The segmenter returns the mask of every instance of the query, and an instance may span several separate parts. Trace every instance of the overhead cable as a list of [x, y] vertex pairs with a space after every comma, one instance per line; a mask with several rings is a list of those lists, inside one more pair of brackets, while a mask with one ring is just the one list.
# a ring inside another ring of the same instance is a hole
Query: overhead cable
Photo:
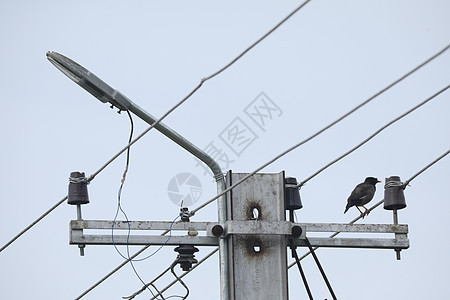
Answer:
[[336, 296], [328, 279], [323, 268], [320, 263], [316, 254], [313, 248], [308, 239], [309, 238], [305, 238], [305, 241], [313, 257], [326, 284], [330, 293], [334, 300], [337, 300]]
[[[146, 290], [147, 286], [151, 286], [150, 285], [154, 286], [154, 283], [159, 279], [166, 273], [170, 270], [171, 266], [168, 267], [156, 277], [153, 280], [146, 284], [144, 284], [142, 288], [131, 295], [122, 297], [123, 299], [127, 299], [129, 300], [133, 299], [138, 295], [144, 291]], [[162, 292], [158, 291], [158, 295], [162, 296]]]
[[[180, 279], [187, 275], [188, 274], [209, 258], [220, 249], [217, 248], [211, 252], [192, 266], [192, 268], [188, 271], [186, 271], [179, 276], [178, 276]], [[164, 288], [162, 290], [161, 288], [161, 293], [165, 292], [166, 290], [175, 284], [179, 280], [174, 280]], [[152, 300], [157, 299], [155, 298], [161, 294], [158, 294], [153, 297], [149, 300]]]
[[403, 188], [404, 188], [409, 185], [410, 182], [426, 170], [433, 165], [450, 153], [450, 149], [436, 159], [422, 169], [411, 177], [410, 179], [406, 180], [403, 184]]
[[313, 139], [322, 133], [338, 123], [365, 105], [411, 75], [429, 63], [436, 58], [441, 55], [450, 48], [450, 44], [411, 70], [402, 76], [361, 103], [337, 119], [321, 129], [309, 137], [302, 141], [289, 148], [275, 157], [252, 172], [247, 175], [237, 182], [214, 197], [204, 203], [192, 211], [194, 213], [202, 209], [219, 198], [221, 196], [232, 190], [235, 187], [239, 185], [259, 171], [263, 169], [285, 155]]
[[[226, 65], [214, 73], [201, 79], [199, 84], [181, 100], [164, 114], [161, 118], [157, 120], [149, 127], [145, 130], [109, 160], [88, 178], [88, 182], [90, 182], [111, 163], [124, 152], [163, 120], [171, 113], [193, 95], [203, 84], [205, 82], [215, 77], [227, 69], [236, 62], [257, 45], [266, 38], [283, 24], [302, 8], [312, 0], [308, 0], [304, 2], [290, 13], [260, 38], [244, 50], [244, 51], [234, 58]], [[18, 238], [31, 228], [66, 200], [67, 200], [67, 196], [58, 202], [41, 216], [23, 230], [0, 249], [0, 253], [2, 251], [11, 244]]]
[[[436, 163], [441, 159], [450, 153], [450, 149], [444, 153], [444, 154], [440, 156], [425, 167], [404, 182], [403, 187], [406, 188], [410, 182], [416, 178], [417, 176], [421, 174], [430, 167]], [[383, 204], [384, 200], [385, 199], [382, 199], [374, 205], [368, 209], [369, 213], [374, 210], [382, 204]], [[347, 225], [351, 225], [355, 223], [359, 220], [363, 218], [363, 217], [364, 216], [360, 215], [348, 223], [347, 224]], [[298, 259], [301, 260], [308, 256], [311, 252], [310, 250]], [[337, 231], [339, 232], [335, 232], [329, 236], [329, 238], [333, 238], [337, 236], [341, 232]], [[289, 265], [288, 264], [288, 269], [292, 267], [297, 263], [295, 262], [294, 262]], [[313, 247], [313, 250], [316, 250], [320, 247]]]
[[186, 295], [183, 297], [181, 298], [184, 300], [188, 297], [190, 292], [189, 289], [182, 279], [175, 273], [174, 269], [175, 267], [178, 263], [178, 259], [176, 259], [172, 264], [170, 268], [171, 272], [177, 280], [186, 290]]
[[386, 124], [376, 131], [371, 135], [360, 143], [342, 155], [332, 161], [298, 184], [297, 187], [301, 187], [307, 182], [335, 163], [353, 152], [369, 141], [378, 134], [385, 129], [399, 120], [408, 115], [425, 104], [432, 100], [439, 95], [447, 90], [450, 86], [448, 85], [423, 101], [404, 113], [394, 119]]

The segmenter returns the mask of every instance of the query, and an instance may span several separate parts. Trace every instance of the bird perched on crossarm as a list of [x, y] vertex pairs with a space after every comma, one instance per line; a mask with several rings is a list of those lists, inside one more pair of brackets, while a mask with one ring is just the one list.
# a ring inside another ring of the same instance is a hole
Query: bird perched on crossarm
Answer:
[[[364, 205], [370, 202], [374, 196], [376, 189], [375, 185], [380, 182], [377, 178], [371, 177], [367, 177], [364, 182], [357, 185], [352, 192], [347, 201], [347, 204], [345, 209], [344, 214], [347, 212], [350, 207], [355, 206], [359, 211], [363, 217], [369, 214], [369, 211]], [[359, 206], [361, 206], [365, 209], [364, 213], [360, 210]]]

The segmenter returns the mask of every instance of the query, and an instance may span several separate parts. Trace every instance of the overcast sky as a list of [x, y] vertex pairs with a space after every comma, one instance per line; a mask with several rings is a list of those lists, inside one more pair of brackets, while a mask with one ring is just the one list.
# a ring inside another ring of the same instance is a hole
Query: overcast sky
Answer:
[[[0, 119], [2, 209], [0, 247], [67, 194], [68, 177], [71, 171], [82, 171], [90, 175], [127, 144], [130, 126], [126, 113], [117, 114], [67, 78], [46, 60], [46, 51], [56, 51], [71, 58], [123, 93], [154, 116], [159, 117], [191, 91], [200, 81], [225, 65], [299, 5], [300, 1], [230, 1], [217, 3], [210, 1], [2, 1], [0, 5], [0, 75], [3, 115]], [[228, 69], [208, 82], [163, 122], [202, 149], [215, 146], [221, 155], [223, 169], [239, 173], [251, 172], [289, 147], [303, 140], [382, 89], [450, 43], [450, 3], [444, 0], [420, 1], [312, 1], [277, 30]], [[394, 250], [320, 249], [317, 254], [339, 299], [448, 299], [448, 272], [450, 265], [448, 246], [450, 157], [446, 157], [413, 181], [405, 191], [407, 208], [398, 212], [400, 222], [409, 225], [410, 248], [402, 252], [402, 261], [396, 261]], [[359, 214], [355, 207], [343, 214], [347, 198], [355, 185], [371, 175], [382, 180], [371, 205], [382, 199], [385, 177], [397, 175], [404, 181], [450, 148], [450, 95], [447, 91], [385, 130], [359, 149], [309, 181], [300, 191], [304, 208], [297, 212], [298, 222], [328, 222], [347, 223]], [[112, 246], [88, 246], [81, 258], [77, 246], [69, 245], [69, 221], [76, 218], [76, 208], [64, 203], [0, 254], [0, 299], [74, 299], [123, 261]], [[381, 127], [450, 83], [450, 52], [446, 52], [419, 71], [310, 142], [290, 153], [261, 171], [271, 173], [285, 172], [301, 182], [329, 162], [352, 148]], [[123, 207], [131, 220], [174, 220], [180, 208], [170, 200], [170, 181], [180, 173], [189, 173], [198, 179], [202, 191], [191, 210], [216, 195], [216, 184], [190, 154], [153, 129], [131, 148], [130, 165], [122, 196]], [[88, 219], [113, 220], [117, 205], [117, 193], [126, 161], [123, 154], [89, 184], [90, 204], [83, 206], [83, 218]], [[219, 299], [219, 270], [217, 253], [184, 279], [191, 292], [189, 299]], [[143, 286], [128, 264], [83, 299], [121, 299]], [[151, 281], [177, 257], [172, 247], [166, 247], [153, 257], [134, 265], [144, 281]], [[331, 298], [312, 258], [307, 258], [302, 262], [315, 299]], [[247, 113], [261, 98], [269, 99], [275, 114], [262, 125]], [[288, 272], [290, 299], [307, 299], [298, 270], [292, 267]], [[232, 144], [223, 132], [237, 125], [248, 128], [247, 144]], [[369, 224], [392, 223], [392, 213], [380, 207], [361, 222]], [[193, 217], [192, 221], [217, 221], [217, 205], [211, 204]], [[135, 134], [142, 132], [149, 126], [135, 116]], [[185, 289], [176, 285], [164, 295], [182, 295]], [[169, 273], [156, 284], [161, 288], [174, 279]], [[213, 248], [201, 247], [196, 258], [204, 257]], [[150, 299], [152, 294], [146, 291], [135, 299]]]

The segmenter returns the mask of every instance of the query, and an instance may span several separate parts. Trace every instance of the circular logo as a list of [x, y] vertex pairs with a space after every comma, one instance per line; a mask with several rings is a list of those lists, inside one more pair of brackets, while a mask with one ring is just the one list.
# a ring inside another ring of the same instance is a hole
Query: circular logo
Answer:
[[199, 179], [194, 175], [190, 173], [180, 173], [171, 179], [168, 184], [168, 194], [169, 198], [175, 205], [183, 207], [184, 206], [189, 206], [197, 202], [200, 198], [202, 191], [202, 187]]

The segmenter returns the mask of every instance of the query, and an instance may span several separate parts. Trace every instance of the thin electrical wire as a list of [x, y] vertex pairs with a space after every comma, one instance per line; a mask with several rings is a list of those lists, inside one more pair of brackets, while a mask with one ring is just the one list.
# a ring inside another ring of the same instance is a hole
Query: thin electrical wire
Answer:
[[[118, 192], [117, 199], [118, 199], [117, 203], [117, 207], [112, 226], [111, 231], [112, 242], [115, 249], [120, 256], [125, 259], [129, 260], [131, 266], [135, 274], [140, 281], [144, 284], [145, 283], [137, 271], [130, 257], [129, 241], [131, 230], [128, 217], [126, 213], [123, 209], [121, 205], [121, 196], [127, 173], [129, 168], [130, 160], [130, 153], [131, 147], [128, 147], [126, 151], [126, 165], [123, 174]], [[127, 253], [127, 257], [124, 256], [117, 247], [114, 240], [114, 226], [118, 216], [120, 210], [121, 214], [122, 213], [125, 218], [128, 225], [127, 239], [126, 248]], [[126, 111], [129, 118], [130, 124], [130, 133], [128, 141], [128, 145], [132, 140], [134, 129], [134, 125], [132, 116], [130, 112]], [[146, 287], [152, 295], [154, 295], [153, 291], [147, 285]], [[158, 249], [155, 253], [159, 250]]]
[[[181, 100], [176, 104], [145, 130], [103, 165], [87, 179], [89, 183], [110, 164], [129, 148], [163, 120], [171, 113], [192, 96], [203, 84], [205, 82], [215, 77], [227, 69], [235, 63], [247, 53], [277, 29], [290, 18], [312, 0], [307, 0], [295, 9], [286, 17], [255, 42], [247, 48], [223, 67], [214, 73], [201, 79], [199, 84]], [[67, 200], [67, 196], [66, 196], [28, 226], [7, 243], [0, 249], [0, 252], [13, 243], [18, 238], [30, 229], [41, 220], [45, 217], [57, 207]]]
[[25, 228], [8, 242], [0, 249], [0, 253], [1, 252], [14, 242], [21, 236], [35, 225], [49, 214], [60, 205], [68, 199], [68, 196], [66, 196], [63, 198], [39, 217], [33, 222]]
[[448, 89], [450, 85], [448, 85], [423, 101], [404, 113], [394, 119], [386, 124], [376, 131], [371, 135], [360, 143], [342, 155], [332, 161], [320, 169], [298, 184], [297, 187], [301, 188], [304, 184], [338, 161], [347, 156], [359, 148], [381, 132], [388, 127], [406, 116], [435, 98]]
[[193, 95], [203, 84], [205, 82], [215, 77], [230, 67], [258, 44], [266, 38], [297, 12], [312, 0], [307, 0], [295, 9], [286, 17], [271, 29], [255, 42], [248, 47], [241, 53], [233, 59], [227, 64], [223, 67], [214, 73], [206, 77], [202, 78], [199, 84], [184, 98], [168, 111], [159, 119], [157, 120], [139, 136], [125, 147], [109, 161], [96, 172], [89, 177], [89, 181], [93, 179], [97, 175], [121, 154], [128, 148], [164, 119], [177, 108]]
[[[179, 278], [182, 278], [188, 274], [202, 264], [202, 263], [208, 259], [219, 250], [217, 247], [216, 249], [210, 252], [210, 253], [200, 260], [199, 260], [197, 264], [193, 265], [193, 266], [189, 271], [185, 271], [184, 273], [179, 276]], [[174, 280], [164, 288], [160, 291], [163, 292], [164, 292], [176, 283], [179, 280]], [[156, 298], [154, 297], [149, 300], [153, 300]], [[156, 296], [158, 296], [157, 294]]]
[[[228, 65], [219, 71], [208, 77], [203, 78], [199, 85], [182, 100], [158, 120], [132, 142], [124, 148], [114, 157], [107, 163], [89, 177], [89, 181], [91, 181], [108, 165], [119, 156], [128, 148], [160, 122], [170, 113], [180, 105], [199, 89], [205, 81], [214, 77], [223, 71], [236, 61], [258, 43], [263, 39], [254, 44], [247, 50], [242, 53]], [[27, 227], [6, 244], [0, 249], [0, 253], [2, 251], [11, 244], [19, 237], [31, 228], [67, 199], [67, 196], [66, 196]], [[442, 51], [431, 58], [396, 82], [389, 86], [384, 90], [380, 91], [380, 94], [408, 76], [447, 50], [450, 46], [450, 44], [442, 50]], [[128, 262], [124, 262], [124, 263], [104, 277], [101, 282], [94, 286], [88, 292], [93, 289]], [[318, 131], [317, 135], [335, 124], [331, 123], [328, 128], [326, 126], [322, 131]], [[145, 247], [135, 254], [137, 256], [149, 247]], [[303, 7], [309, 1], [305, 1], [299, 8]], [[291, 151], [289, 149], [280, 157]], [[210, 202], [205, 205], [197, 209], [198, 210], [210, 203]], [[278, 159], [278, 157], [269, 163], [269, 164]], [[339, 119], [334, 122], [338, 123], [341, 119]], [[219, 196], [224, 194], [229, 191], [226, 191]], [[342, 119], [347, 116], [343, 115]], [[240, 182], [235, 185], [236, 186], [242, 182]], [[255, 173], [260, 170], [259, 168]], [[211, 202], [216, 199], [215, 197]], [[267, 166], [267, 165], [261, 168], [261, 169]], [[280, 23], [277, 27], [282, 24]], [[358, 106], [355, 110], [359, 108]]]
[[[333, 122], [329, 124], [308, 138], [289, 149], [279, 155], [281, 157], [298, 147], [319, 135], [345, 118], [372, 100], [388, 90], [414, 73], [444, 53], [450, 48], [450, 43], [441, 50], [414, 68], [363, 102]], [[0, 253], [7, 247], [51, 212], [62, 203], [67, 200], [67, 195], [37, 219], [18, 234], [1, 248]], [[118, 153], [107, 163], [90, 177], [90, 181], [104, 169], [108, 165], [119, 156], [127, 149], [155, 126], [161, 122], [162, 118], [158, 120], [131, 143], [125, 147]], [[198, 90], [203, 82], [201, 82], [198, 86], [172, 109], [167, 112], [163, 117], [164, 118]], [[277, 156], [273, 161], [280, 159]], [[210, 75], [208, 79], [212, 78]], [[247, 52], [247, 50], [242, 53]]]
[[[432, 166], [438, 161], [450, 153], [450, 150], [449, 150], [424, 168], [419, 172], [414, 175], [404, 183], [408, 182], [409, 183], [425, 170]], [[190, 270], [184, 273], [181, 277], [185, 276], [208, 258], [218, 251], [218, 248], [217, 248], [209, 254]], [[384, 203], [384, 198], [368, 209], [369, 214], [371, 212]], [[362, 215], [357, 215], [359, 216], [350, 221], [347, 225], [351, 225], [362, 219]], [[308, 252], [298, 258], [300, 261], [307, 257], [312, 252]], [[163, 289], [163, 292], [169, 288], [178, 281], [175, 280], [170, 284]], [[330, 235], [329, 238], [333, 238], [340, 234], [339, 230]], [[296, 264], [296, 262], [291, 263], [293, 264], [288, 265], [288, 270]], [[154, 279], [151, 283], [155, 281], [161, 277], [168, 269], [158, 277]], [[319, 249], [319, 247], [313, 247], [313, 251]], [[149, 299], [154, 300], [155, 298]]]
[[178, 263], [178, 259], [176, 259], [172, 264], [170, 269], [171, 271], [171, 272], [177, 280], [186, 290], [186, 295], [183, 297], [181, 298], [184, 300], [188, 297], [190, 292], [188, 287], [187, 286], [177, 274], [175, 273], [174, 268]]
[[450, 149], [436, 159], [422, 169], [418, 172], [415, 174], [409, 179], [403, 183], [403, 188], [404, 188], [409, 185], [410, 182], [426, 170], [433, 165], [450, 153]]
[[161, 297], [162, 300], [166, 300], [166, 298], [164, 298], [164, 297], [154, 284], [151, 284], [151, 285]]
[[[123, 209], [121, 203], [121, 196], [127, 173], [129, 169], [130, 161], [130, 153], [131, 147], [128, 147], [126, 155], [126, 165], [123, 174], [118, 192], [118, 199], [116, 212], [115, 214], [111, 231], [112, 241], [114, 247], [118, 254], [129, 261], [132, 268], [139, 280], [143, 283], [147, 290], [149, 290], [152, 295], [154, 295], [153, 291], [150, 289], [149, 285], [145, 285], [145, 283], [137, 271], [130, 254], [129, 239], [130, 239], [131, 229], [128, 217], [126, 213]], [[127, 256], [125, 257], [120, 251], [115, 243], [114, 238], [114, 226], [118, 216], [120, 210], [125, 218], [128, 225], [127, 240], [126, 246]], [[179, 214], [172, 222], [169, 229], [169, 236], [167, 240], [157, 249], [153, 253], [142, 259], [136, 260], [134, 261], [141, 261], [149, 258], [156, 254], [160, 250], [165, 246], [167, 242], [171, 239], [172, 227], [174, 223], [179, 217]], [[130, 112], [126, 111], [129, 118], [130, 124], [130, 132], [128, 142], [129, 144], [132, 140], [134, 129], [134, 125], [132, 116]], [[158, 294], [159, 293], [158, 289], [154, 285], [150, 285], [155, 288]], [[161, 295], [162, 300], [166, 299]]]
[[[215, 253], [218, 251], [218, 247], [211, 252], [203, 258], [196, 263], [190, 270], [184, 272], [180, 277], [182, 278], [193, 270], [200, 265]], [[154, 283], [170, 270], [171, 266], [167, 268], [151, 281], [146, 285], [150, 285]], [[126, 297], [122, 297], [123, 299], [127, 299], [131, 300], [132, 299], [144, 291], [145, 291], [145, 284], [142, 288], [131, 295]], [[160, 293], [155, 296], [160, 296], [162, 292], [164, 292], [174, 284], [178, 281], [176, 280], [175, 279], [172, 283], [167, 286], [160, 292], [157, 293]], [[151, 298], [154, 299], [156, 298]]]
[[[295, 246], [292, 238], [289, 238], [289, 244], [291, 251], [293, 259], [294, 258], [299, 270], [304, 286], [307, 292], [308, 296], [310, 300], [313, 300], [312, 292], [311, 291], [308, 284], [307, 279], [300, 262], [299, 257], [298, 259], [297, 247]], [[291, 209], [289, 211], [289, 221], [295, 223], [294, 217], [295, 215], [295, 210]]]
[[[409, 184], [409, 183], [426, 170], [435, 164], [441, 159], [450, 153], [450, 150], [449, 150], [443, 154], [429, 164], [404, 182], [403, 187], [404, 188], [405, 188], [410, 185]], [[374, 210], [378, 207], [383, 203], [384, 203], [384, 199], [382, 199], [374, 205], [368, 209], [369, 213]], [[348, 223], [347, 224], [347, 225], [351, 225], [362, 219], [363, 217], [364, 216], [360, 215]], [[302, 256], [298, 259], [301, 260], [307, 257], [312, 252], [307, 252]], [[329, 236], [329, 238], [333, 238], [337, 236], [341, 232], [337, 231], [339, 232], [335, 232]], [[295, 262], [294, 262], [289, 265], [288, 264], [288, 269], [292, 267], [297, 263]], [[315, 247], [312, 249], [316, 250], [320, 247]]]
[[310, 300], [314, 300], [313, 299], [312, 293], [310, 289], [307, 281], [306, 276], [301, 265], [297, 252], [297, 251], [293, 243], [292, 239], [289, 240], [292, 254], [292, 256], [295, 260], [295, 262], [297, 265], [303, 282], [309, 298]]
[[[450, 43], [440, 51], [399, 78], [384, 88], [343, 115], [323, 128], [312, 135], [306, 139], [300, 142], [289, 148], [275, 157], [252, 172], [247, 175], [237, 182], [214, 197], [204, 203], [192, 211], [193, 214], [197, 212], [216, 200], [221, 196], [225, 194], [258, 172], [274, 162], [285, 155], [316, 137], [322, 133], [347, 117], [374, 99], [406, 78], [442, 54], [450, 48]], [[300, 187], [302, 184], [301, 182], [298, 186]]]
[[[114, 274], [129, 262], [129, 260], [127, 259], [106, 275], [95, 283], [76, 298], [75, 299], [75, 300], [79, 300], [90, 292]], [[151, 246], [152, 245], [147, 245], [142, 248], [135, 253], [135, 254], [130, 257], [131, 259], [132, 260], [141, 254]], [[170, 231], [168, 230], [167, 230], [160, 235], [163, 236]]]
[[[122, 208], [121, 203], [121, 196], [127, 173], [129, 168], [130, 158], [130, 153], [131, 147], [128, 147], [126, 154], [126, 165], [118, 192], [117, 199], [118, 199], [117, 203], [117, 207], [113, 222], [111, 231], [112, 241], [114, 247], [117, 252], [125, 259], [129, 259], [122, 254], [117, 247], [114, 240], [114, 229], [116, 220], [120, 211], [121, 211], [126, 220], [128, 225], [127, 244], [127, 252], [129, 252], [129, 246], [130, 226], [128, 216]], [[134, 126], [133, 119], [129, 111], [126, 111], [129, 118], [130, 124], [130, 133], [128, 143], [130, 143], [132, 139], [134, 130]]]
[[316, 254], [315, 255], [315, 251], [309, 241], [308, 238], [305, 238], [305, 241], [310, 251], [323, 278], [325, 282], [330, 293], [334, 300], [337, 300], [337, 298], [332, 288], [331, 284], [328, 279], [322, 266]]
[[[369, 214], [371, 212], [383, 203], [384, 203], [384, 199], [382, 199], [374, 205], [368, 209]], [[351, 225], [355, 223], [359, 220], [362, 219], [362, 215], [360, 215], [348, 223], [347, 224], [347, 225]], [[307, 256], [311, 254], [310, 250], [309, 252], [307, 252], [299, 258], [300, 261], [307, 257]], [[342, 233], [338, 231], [330, 235], [329, 238], [335, 238], [338, 234]], [[296, 265], [296, 262], [294, 262], [289, 265], [288, 264], [288, 269], [289, 269], [295, 265]], [[321, 247], [313, 247], [314, 250], [316, 250], [320, 248]]]
[[296, 8], [278, 23], [271, 29], [260, 38], [251, 45], [229, 63], [223, 67], [223, 68], [209, 76], [203, 79], [208, 80], [214, 77], [224, 71], [238, 60], [263, 40], [277, 29], [308, 3], [312, 0], [308, 0], [306, 1], [305, 1]]
[[[151, 281], [143, 286], [142, 288], [129, 296], [125, 296], [121, 298], [125, 299], [129, 299], [129, 300], [133, 299], [141, 293], [146, 290], [146, 286], [151, 285], [153, 286], [154, 283], [170, 270], [171, 266], [169, 266], [161, 273]], [[162, 292], [158, 291], [157, 297], [158, 295], [162, 296]]]

